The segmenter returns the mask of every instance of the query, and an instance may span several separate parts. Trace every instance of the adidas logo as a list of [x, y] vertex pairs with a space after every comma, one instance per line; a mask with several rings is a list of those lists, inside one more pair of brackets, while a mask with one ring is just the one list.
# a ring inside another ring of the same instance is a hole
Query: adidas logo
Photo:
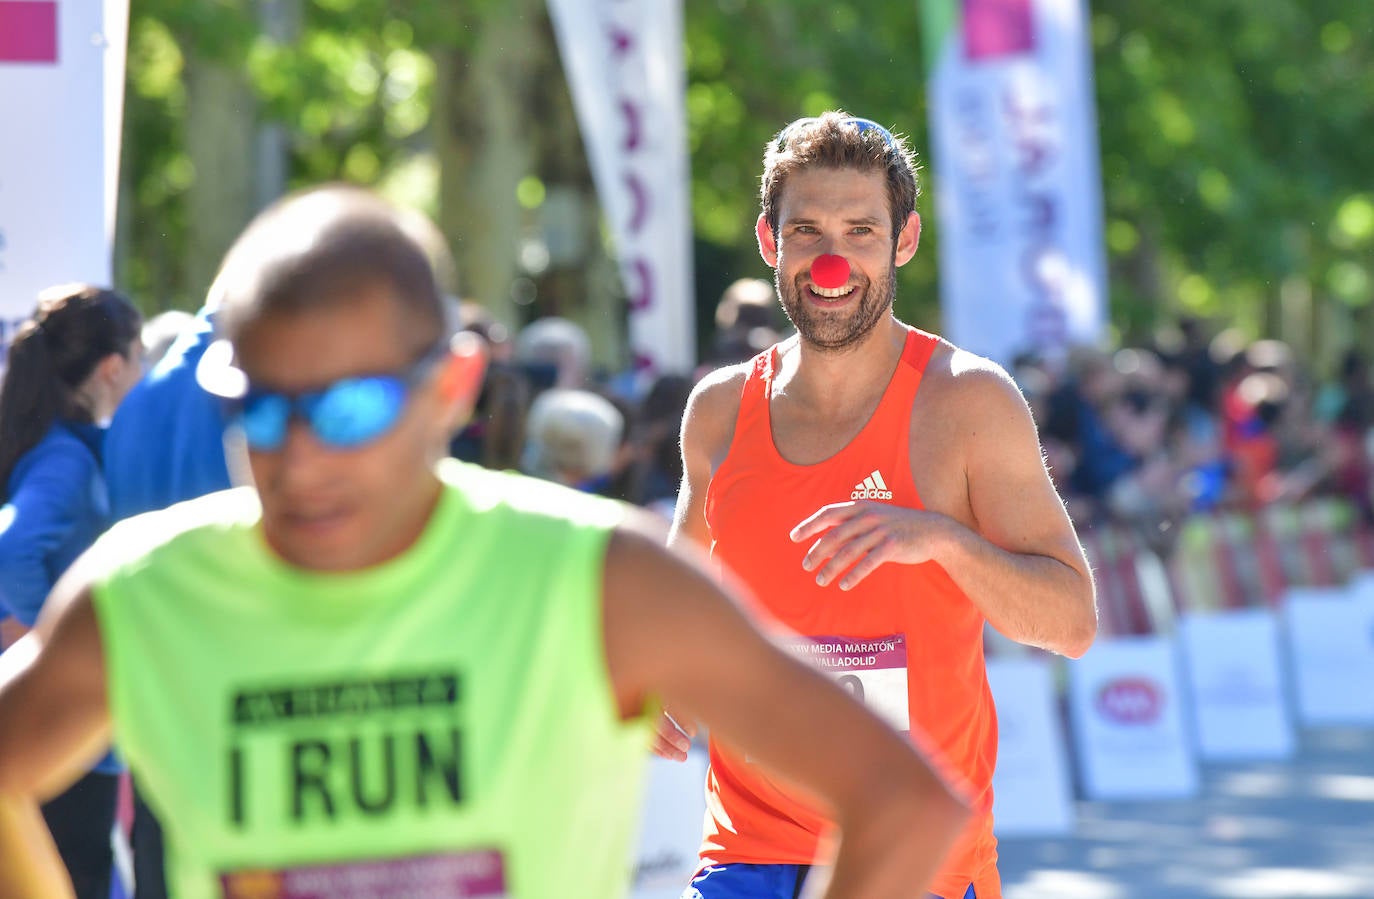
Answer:
[[851, 494], [851, 500], [867, 499], [880, 500], [889, 500], [893, 499], [893, 494], [884, 481], [879, 471], [875, 469], [856, 486]]

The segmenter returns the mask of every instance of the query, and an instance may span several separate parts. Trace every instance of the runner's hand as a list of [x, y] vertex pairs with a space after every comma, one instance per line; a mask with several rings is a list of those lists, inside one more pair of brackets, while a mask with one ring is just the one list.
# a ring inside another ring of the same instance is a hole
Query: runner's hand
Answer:
[[686, 720], [681, 725], [666, 709], [660, 713], [653, 740], [652, 748], [654, 753], [664, 759], [681, 762], [687, 760], [689, 747], [697, 729], [694, 721]]
[[841, 590], [851, 589], [884, 563], [919, 564], [931, 560], [935, 538], [944, 533], [951, 520], [945, 516], [922, 510], [898, 507], [868, 499], [826, 505], [794, 528], [790, 535], [796, 544], [815, 539], [802, 561], [804, 569], [816, 572], [818, 585], [826, 586], [837, 580]]

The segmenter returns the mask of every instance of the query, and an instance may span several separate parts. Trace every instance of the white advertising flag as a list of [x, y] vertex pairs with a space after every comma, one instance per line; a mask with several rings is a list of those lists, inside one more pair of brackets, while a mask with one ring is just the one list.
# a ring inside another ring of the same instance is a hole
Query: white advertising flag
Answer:
[[1350, 590], [1339, 588], [1310, 588], [1292, 589], [1285, 595], [1283, 610], [1295, 677], [1295, 689], [1300, 720], [1307, 726], [1374, 725], [1374, 597], [1368, 590], [1368, 580], [1361, 576]]
[[632, 4], [607, 0], [549, 0], [549, 9], [602, 208], [609, 223], [628, 300], [628, 338], [635, 368], [645, 374], [689, 372], [695, 365], [695, 311], [685, 109], [685, 80], [681, 0], [644, 0]]
[[932, 61], [929, 106], [936, 193], [943, 327], [945, 335], [961, 346], [1005, 364], [1024, 351], [1060, 360], [1071, 345], [1098, 343], [1104, 330], [1106, 299], [1098, 147], [1084, 0], [921, 0], [928, 58]]
[[634, 877], [631, 899], [677, 899], [701, 864], [698, 855], [702, 837], [702, 824], [705, 811], [705, 794], [703, 786], [707, 773], [708, 759], [705, 751], [693, 748], [685, 762], [675, 762], [655, 757], [650, 757], [638, 845], [633, 861]]
[[1295, 750], [1295, 737], [1288, 705], [1277, 618], [1272, 610], [1256, 608], [1203, 614], [1186, 614], [1180, 619], [1179, 638], [1184, 652], [1195, 732], [1201, 757], [1217, 761], [1288, 758]]
[[1030, 658], [990, 658], [987, 663], [987, 675], [997, 708], [999, 744], [993, 783], [994, 806], [993, 815], [998, 838], [1061, 836], [1071, 834], [1076, 823], [1066, 745], [1057, 711], [1053, 673], [1048, 660]]
[[14, 328], [32, 312], [38, 291], [58, 283], [82, 280], [106, 286], [110, 283], [129, 0], [0, 0], [0, 153], [0, 362]]
[[1132, 637], [1099, 640], [1085, 655], [1069, 665], [1072, 718], [1085, 795], [1094, 800], [1182, 798], [1194, 796], [1200, 785], [1195, 754], [1186, 728], [1183, 695], [1171, 640], [1161, 637]]

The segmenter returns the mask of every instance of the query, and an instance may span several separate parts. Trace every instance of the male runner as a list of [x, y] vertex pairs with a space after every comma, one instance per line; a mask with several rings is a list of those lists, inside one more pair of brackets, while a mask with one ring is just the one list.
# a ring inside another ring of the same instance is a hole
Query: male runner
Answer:
[[[920, 757], [856, 702], [759, 636], [700, 565], [665, 550], [650, 528], [620, 505], [526, 478], [440, 461], [454, 427], [471, 408], [483, 375], [480, 350], [444, 339], [440, 296], [430, 265], [393, 208], [358, 188], [331, 187], [290, 198], [259, 216], [231, 250], [214, 290], [223, 342], [208, 348], [199, 368], [203, 384], [229, 400], [235, 459], [249, 468], [254, 486], [219, 492], [119, 524], [58, 583], [49, 613], [0, 669], [0, 896], [49, 898], [70, 893], [35, 803], [75, 779], [113, 734], [165, 829], [169, 889], [174, 897], [397, 899], [401, 897], [618, 897], [628, 880], [628, 845], [649, 729], [643, 718], [659, 697], [696, 709], [711, 726], [819, 795], [841, 822], [842, 839], [829, 896], [898, 898], [906, 881], [932, 873], [964, 820], [964, 811]], [[727, 658], [708, 663], [696, 649], [710, 634]], [[796, 696], [787, 715], [760, 714], [780, 696]]]
[[[746, 363], [717, 370], [694, 390], [683, 424], [684, 477], [671, 542], [699, 541], [749, 586], [767, 611], [811, 642], [796, 647], [901, 730], [927, 742], [973, 795], [977, 814], [928, 890], [944, 899], [999, 899], [1000, 890], [989, 806], [998, 732], [981, 649], [985, 620], [1013, 639], [1072, 656], [1085, 652], [1097, 629], [1093, 585], [1080, 545], [1043, 465], [1032, 417], [1016, 387], [1000, 367], [902, 323], [892, 313], [896, 269], [915, 255], [920, 229], [914, 161], [903, 141], [872, 121], [834, 112], [788, 125], [766, 149], [757, 236], [763, 260], [775, 269], [778, 295], [798, 333]], [[703, 867], [684, 897], [793, 897], [829, 818], [727, 735], [712, 732]], [[685, 732], [664, 717], [655, 748], [667, 758], [685, 758], [691, 714], [669, 705]], [[702, 651], [722, 661], [727, 653], [708, 642]], [[928, 882], [913, 878], [907, 889], [914, 896]]]

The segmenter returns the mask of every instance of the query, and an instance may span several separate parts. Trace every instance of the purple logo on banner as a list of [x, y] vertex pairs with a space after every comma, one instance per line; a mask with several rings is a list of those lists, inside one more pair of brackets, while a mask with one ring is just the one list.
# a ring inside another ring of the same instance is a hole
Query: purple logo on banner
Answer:
[[967, 59], [974, 61], [990, 61], [1006, 56], [1027, 53], [1035, 49], [1032, 0], [962, 0], [964, 50]]
[[3, 0], [0, 4], [0, 63], [29, 63], [56, 64], [58, 59], [57, 3], [52, 0]]
[[1165, 691], [1159, 684], [1145, 676], [1127, 676], [1118, 678], [1104, 685], [1099, 689], [1096, 699], [1097, 710], [1106, 719], [1120, 725], [1149, 725], [1157, 723], [1162, 718]]

